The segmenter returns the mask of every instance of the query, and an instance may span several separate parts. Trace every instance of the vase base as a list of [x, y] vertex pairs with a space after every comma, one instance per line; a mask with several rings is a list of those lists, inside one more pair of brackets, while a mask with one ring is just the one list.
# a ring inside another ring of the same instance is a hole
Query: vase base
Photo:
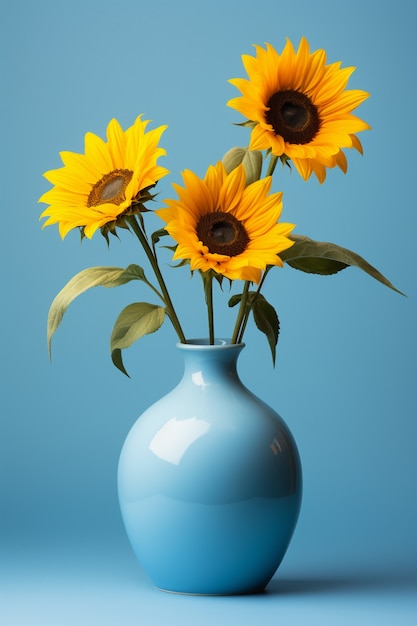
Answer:
[[160, 587], [154, 586], [154, 589], [161, 592], [166, 593], [177, 595], [197, 596], [214, 597], [240, 596], [247, 595], [259, 595], [265, 593], [266, 589], [265, 587], [247, 591], [225, 592], [195, 592], [181, 591], [166, 589]]

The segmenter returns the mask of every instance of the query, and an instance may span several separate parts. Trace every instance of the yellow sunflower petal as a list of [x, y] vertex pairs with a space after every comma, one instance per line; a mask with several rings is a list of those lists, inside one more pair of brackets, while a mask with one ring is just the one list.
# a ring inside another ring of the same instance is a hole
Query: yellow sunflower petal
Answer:
[[352, 143], [352, 147], [356, 149], [362, 156], [363, 153], [363, 148], [361, 143], [359, 139], [356, 135], [352, 134], [351, 137]]
[[70, 169], [80, 177], [86, 180], [90, 180], [92, 185], [102, 174], [93, 161], [86, 159], [85, 155], [66, 151], [61, 151], [60, 156], [63, 163], [66, 168]]
[[110, 153], [108, 147], [103, 139], [91, 132], [87, 132], [85, 136], [85, 154], [88, 159], [96, 163], [96, 165], [102, 173], [108, 172], [113, 169], [113, 165]]
[[243, 166], [239, 166], [230, 172], [230, 173], [224, 180], [219, 196], [219, 204], [223, 211], [226, 212], [232, 211], [238, 205], [241, 200], [242, 194], [245, 188], [246, 180], [245, 171]]
[[115, 169], [124, 168], [126, 165], [125, 161], [126, 151], [126, 136], [122, 128], [116, 119], [112, 119], [108, 125], [107, 130], [107, 135], [109, 150], [112, 160], [112, 168]]

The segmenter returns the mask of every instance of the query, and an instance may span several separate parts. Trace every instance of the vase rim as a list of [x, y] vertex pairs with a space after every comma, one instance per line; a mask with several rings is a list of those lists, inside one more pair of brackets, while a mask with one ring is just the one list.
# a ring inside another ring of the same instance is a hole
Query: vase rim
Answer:
[[232, 344], [230, 338], [215, 338], [214, 344], [210, 344], [210, 339], [206, 338], [195, 338], [187, 340], [187, 343], [183, 343], [179, 342], [176, 344], [178, 348], [185, 350], [194, 350], [198, 349], [203, 350], [214, 350], [219, 349], [223, 350], [241, 348], [245, 347], [245, 343], [236, 343]]

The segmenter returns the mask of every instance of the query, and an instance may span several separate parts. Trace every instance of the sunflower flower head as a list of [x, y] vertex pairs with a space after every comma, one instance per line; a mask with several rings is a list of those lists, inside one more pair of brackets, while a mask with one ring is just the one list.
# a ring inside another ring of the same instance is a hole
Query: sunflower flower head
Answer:
[[165, 228], [177, 243], [174, 258], [189, 261], [191, 270], [212, 271], [231, 280], [238, 279], [258, 283], [267, 265], [283, 266], [279, 253], [294, 244], [288, 237], [295, 225], [278, 222], [282, 209], [282, 192], [270, 193], [271, 177], [266, 177], [247, 185], [244, 166], [240, 165], [228, 173], [222, 163], [218, 162], [215, 166], [211, 165], [202, 179], [188, 169], [183, 173], [184, 187], [173, 185], [178, 194], [178, 199], [165, 200], [166, 208], [155, 211], [166, 224]]
[[341, 68], [341, 63], [326, 64], [326, 52], [321, 49], [311, 53], [307, 40], [302, 38], [297, 52], [288, 38], [281, 55], [268, 43], [265, 48], [255, 46], [256, 56], [242, 55], [242, 59], [248, 78], [236, 78], [228, 81], [239, 89], [242, 95], [229, 101], [228, 105], [247, 118], [246, 124], [252, 129], [249, 148], [253, 150], [268, 150], [285, 162], [290, 160], [305, 181], [315, 173], [321, 184], [326, 178], [326, 168], [340, 167], [346, 173], [347, 163], [343, 148], [354, 148], [362, 153], [362, 147], [356, 133], [371, 128], [368, 124], [354, 115], [352, 111], [370, 95], [366, 91], [345, 89], [354, 67]]
[[85, 153], [60, 152], [64, 166], [58, 169], [47, 171], [43, 176], [55, 186], [40, 197], [39, 201], [49, 205], [41, 214], [41, 218], [48, 217], [43, 226], [58, 224], [61, 237], [64, 238], [70, 230], [79, 227], [83, 236], [90, 238], [99, 228], [108, 241], [108, 232], [115, 234], [117, 226], [126, 227], [125, 220], [127, 216], [146, 210], [143, 204], [154, 196], [149, 192], [161, 178], [169, 171], [157, 164], [158, 158], [166, 154], [165, 150], [157, 145], [166, 126], [161, 126], [153, 130], [145, 131], [150, 120], [142, 120], [140, 115], [131, 127], [124, 131], [116, 119], [111, 120], [107, 128], [107, 141], [92, 133], [85, 134]]

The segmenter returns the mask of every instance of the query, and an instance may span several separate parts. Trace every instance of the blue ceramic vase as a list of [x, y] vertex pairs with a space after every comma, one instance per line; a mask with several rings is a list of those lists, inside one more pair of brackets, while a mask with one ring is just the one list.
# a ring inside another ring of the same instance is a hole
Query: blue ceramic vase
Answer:
[[297, 448], [289, 429], [278, 414], [249, 391], [241, 382], [236, 371], [236, 362], [245, 344], [233, 345], [224, 340], [217, 340], [215, 345], [208, 345], [204, 339], [177, 345], [184, 358], [184, 375], [177, 387], [143, 413], [129, 432], [121, 453], [118, 472], [119, 501], [127, 534], [140, 564], [156, 587], [167, 591], [194, 594], [242, 594], [262, 591], [275, 573], [289, 545], [299, 514], [302, 489], [301, 467]]

